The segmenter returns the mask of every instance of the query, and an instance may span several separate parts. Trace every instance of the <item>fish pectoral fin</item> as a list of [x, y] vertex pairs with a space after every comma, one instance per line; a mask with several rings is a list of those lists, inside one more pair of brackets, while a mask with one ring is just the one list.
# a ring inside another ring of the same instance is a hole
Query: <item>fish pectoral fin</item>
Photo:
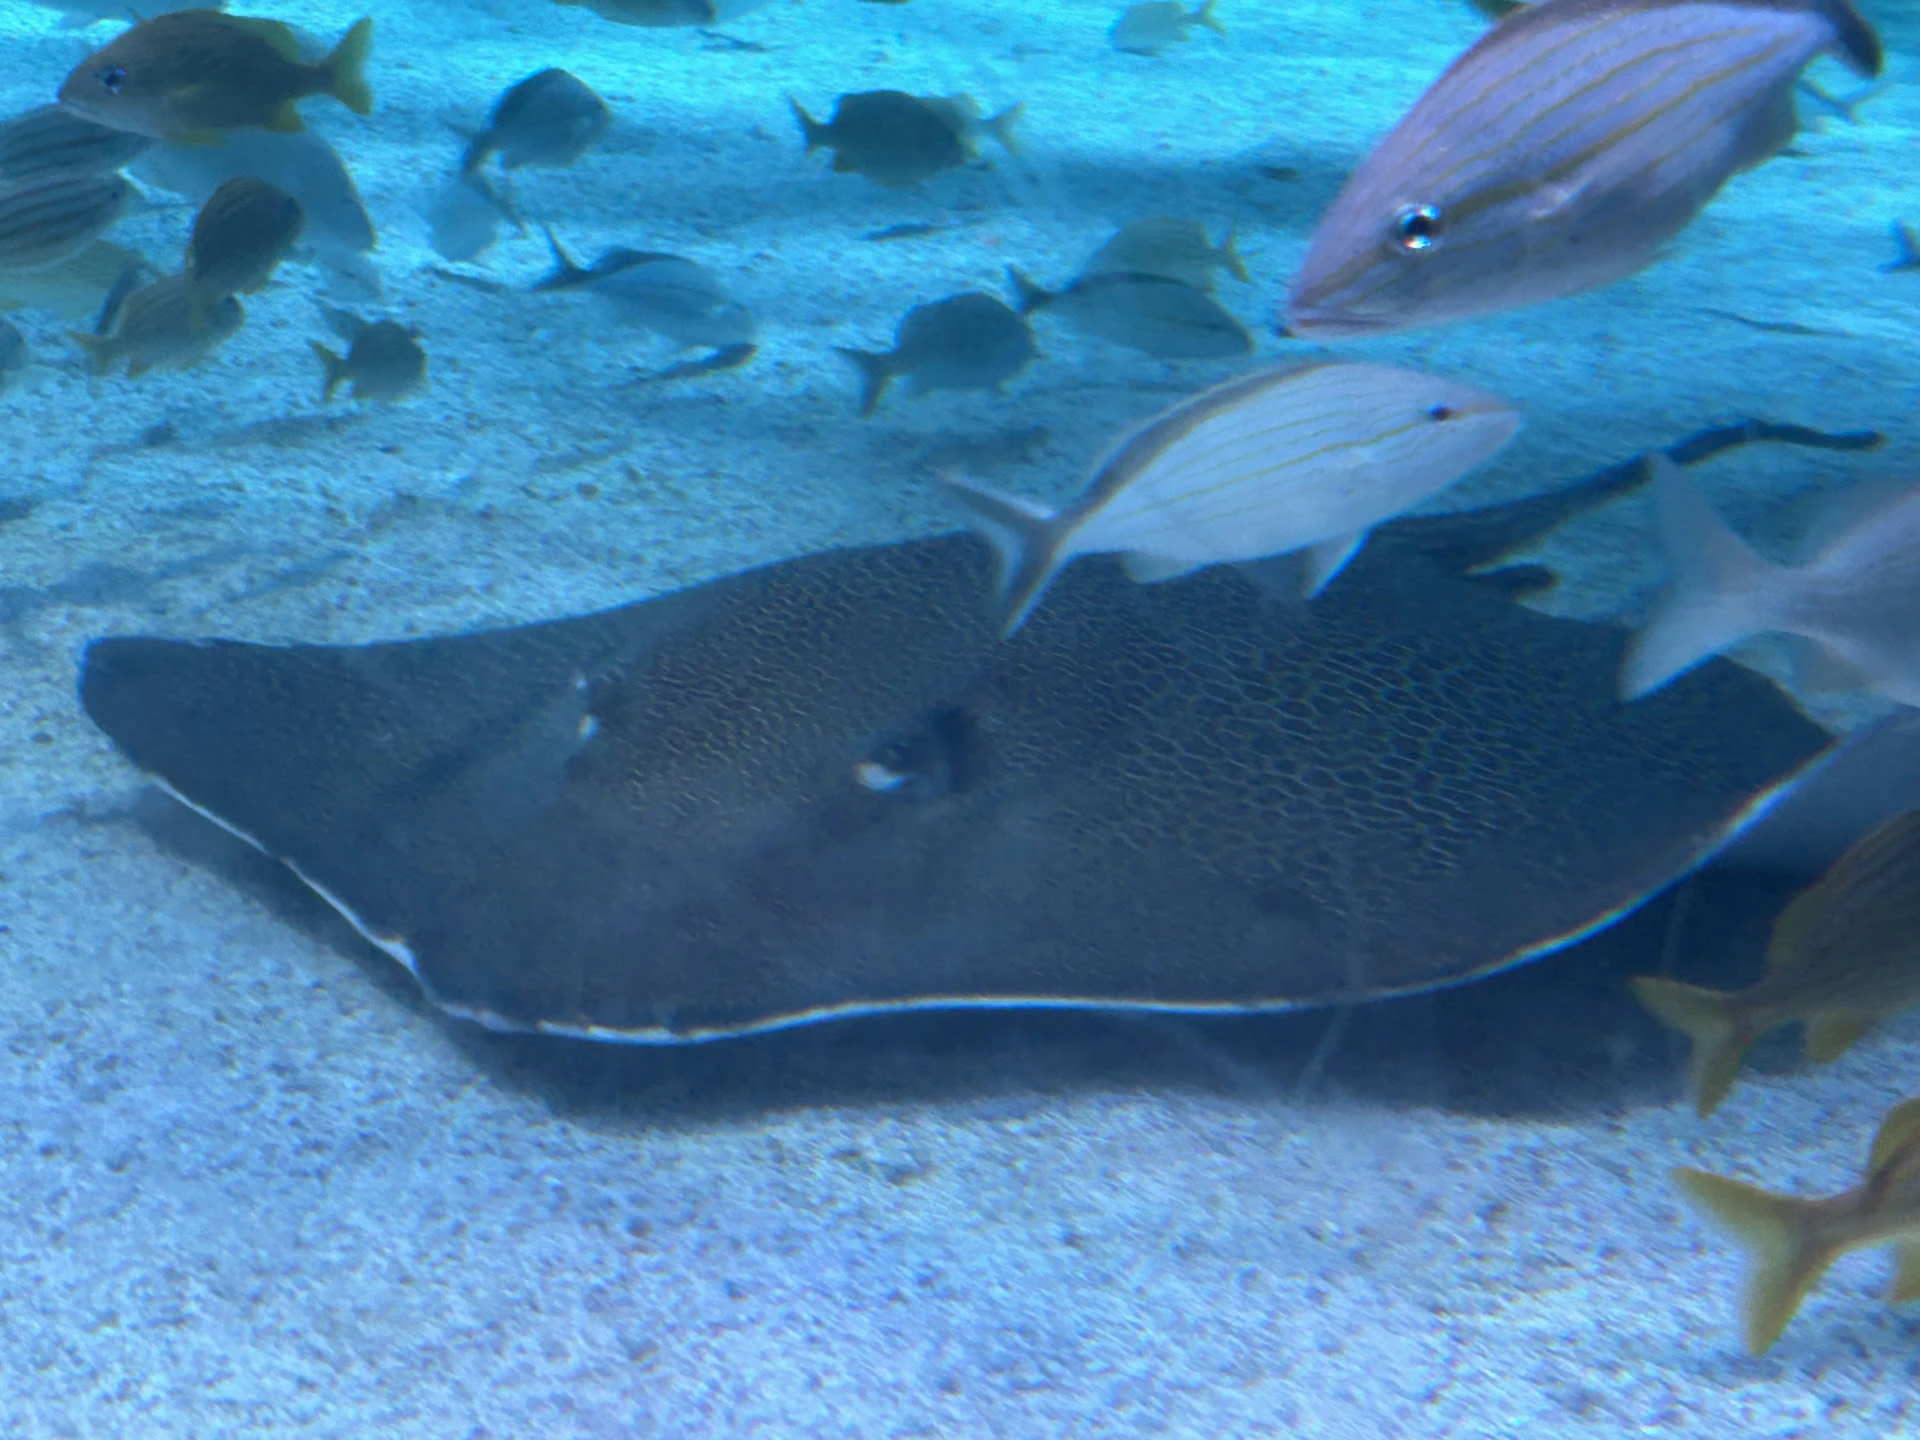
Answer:
[[1308, 548], [1305, 553], [1305, 566], [1303, 580], [1303, 594], [1310, 599], [1321, 593], [1350, 561], [1364, 542], [1367, 532], [1361, 531], [1325, 540]]
[[[1808, 1058], [1817, 1063], [1827, 1063], [1837, 1059], [1855, 1044], [1874, 1024], [1874, 1017], [1845, 1012], [1831, 1012], [1810, 1017], [1805, 1021], [1805, 1050]], [[1920, 1125], [1920, 1117], [1916, 1117], [1916, 1125]]]
[[1900, 1304], [1920, 1299], [1920, 1238], [1898, 1242], [1894, 1247], [1895, 1271], [1888, 1295], [1889, 1303]]
[[293, 101], [288, 100], [276, 107], [269, 117], [264, 128], [275, 133], [292, 133], [304, 130], [304, 123]]
[[1140, 584], [1156, 584], [1181, 577], [1204, 567], [1205, 562], [1129, 550], [1122, 557], [1122, 567], [1129, 579]]

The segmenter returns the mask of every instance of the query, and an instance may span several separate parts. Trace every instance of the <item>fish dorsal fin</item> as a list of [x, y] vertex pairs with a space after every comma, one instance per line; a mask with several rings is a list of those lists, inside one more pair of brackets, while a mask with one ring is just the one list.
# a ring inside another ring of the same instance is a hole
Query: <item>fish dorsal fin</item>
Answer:
[[1913, 1098], [1896, 1105], [1883, 1120], [1872, 1145], [1866, 1171], [1869, 1181], [1879, 1178], [1920, 1140], [1920, 1098]]

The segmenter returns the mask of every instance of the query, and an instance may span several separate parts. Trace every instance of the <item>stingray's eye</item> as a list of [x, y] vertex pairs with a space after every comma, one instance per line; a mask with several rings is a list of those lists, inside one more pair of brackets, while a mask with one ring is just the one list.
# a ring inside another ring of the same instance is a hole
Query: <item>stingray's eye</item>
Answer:
[[914, 799], [935, 799], [960, 792], [969, 784], [973, 741], [971, 720], [962, 709], [949, 708], [932, 712], [917, 728], [884, 736], [853, 768], [853, 778], [862, 788], [877, 794], [898, 794]]
[[1430, 249], [1440, 236], [1442, 228], [1442, 213], [1430, 204], [1404, 207], [1395, 218], [1392, 230], [1394, 242], [1401, 251], [1416, 253]]
[[124, 67], [113, 65], [99, 70], [97, 77], [101, 85], [111, 94], [120, 94], [128, 77]]
[[1444, 404], [1436, 404], [1430, 408], [1427, 414], [1429, 419], [1435, 422], [1444, 422], [1453, 418], [1456, 412], [1450, 407]]

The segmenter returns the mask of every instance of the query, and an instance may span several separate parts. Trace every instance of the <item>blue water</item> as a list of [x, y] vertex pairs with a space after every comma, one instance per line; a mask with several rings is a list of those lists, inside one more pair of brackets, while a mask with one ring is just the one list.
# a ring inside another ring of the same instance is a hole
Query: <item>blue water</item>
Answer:
[[[379, 236], [363, 263], [296, 254], [227, 345], [190, 372], [90, 379], [65, 331], [90, 325], [99, 287], [7, 287], [33, 363], [0, 397], [0, 1433], [24, 1437], [1233, 1436], [1890, 1436], [1909, 1432], [1914, 1311], [1884, 1304], [1884, 1256], [1844, 1260], [1766, 1357], [1744, 1356], [1734, 1326], [1740, 1255], [1677, 1203], [1663, 1172], [1682, 1162], [1813, 1195], [1854, 1184], [1877, 1120], [1912, 1088], [1920, 1030], [1896, 1021], [1832, 1067], [1772, 1048], [1710, 1123], [1680, 1097], [1679, 1047], [1629, 1013], [1614, 970], [1553, 962], [1400, 1015], [1208, 1022], [1001, 1014], [846, 1023], [694, 1051], [495, 1036], [440, 1014], [401, 970], [273, 868], [157, 796], [78, 709], [73, 681], [85, 643], [118, 632], [351, 645], [586, 613], [796, 554], [952, 530], [962, 521], [934, 477], [952, 465], [1034, 498], [1066, 499], [1113, 436], [1204, 385], [1308, 351], [1275, 333], [1289, 277], [1342, 177], [1486, 22], [1451, 0], [1220, 0], [1221, 23], [1152, 59], [1113, 51], [1111, 0], [782, 0], [713, 29], [635, 29], [535, 0], [303, 3], [250, 7], [329, 41], [363, 12], [376, 17], [370, 118], [316, 98], [302, 112], [346, 162]], [[1887, 437], [1866, 456], [1751, 445], [1700, 477], [1733, 524], [1779, 554], [1809, 533], [1829, 493], [1912, 473], [1920, 273], [1888, 273], [1894, 220], [1915, 218], [1913, 24], [1880, 0], [1889, 82], [1848, 121], [1809, 103], [1795, 151], [1736, 181], [1649, 271], [1591, 296], [1350, 347], [1350, 354], [1456, 375], [1522, 407], [1520, 438], [1437, 505], [1519, 498], [1742, 415]], [[1252, 276], [1216, 292], [1255, 340], [1246, 360], [1163, 362], [1035, 317], [1040, 359], [1001, 392], [890, 393], [870, 420], [839, 348], [884, 349], [907, 309], [971, 288], [1008, 296], [1007, 266], [1062, 286], [1119, 224], [1156, 213], [1233, 229]], [[427, 214], [471, 130], [509, 83], [563, 65], [606, 97], [613, 128], [576, 166], [518, 174], [514, 202], [532, 224], [462, 262], [435, 253]], [[551, 265], [543, 224], [578, 258], [621, 246], [693, 257], [760, 318], [758, 350], [743, 366], [663, 383], [626, 383], [687, 358], [579, 295], [530, 291]], [[891, 87], [1024, 108], [1018, 146], [903, 191], [803, 156], [787, 96], [824, 117], [840, 93]], [[1624, 499], [1548, 537], [1533, 555], [1562, 577], [1541, 608], [1589, 619], [1638, 617], [1663, 575], [1643, 501]], [[1731, 878], [1632, 922], [1631, 953], [1751, 974], [1782, 891]], [[320, 403], [318, 299], [416, 327], [430, 360], [427, 386], [400, 404]], [[13, 0], [0, 5], [0, 111], [26, 111], [116, 28]], [[192, 203], [161, 189], [108, 238], [171, 270], [185, 245]], [[1807, 702], [1836, 731], [1886, 709], [1846, 694]], [[1784, 679], [1785, 651], [1764, 642], [1742, 658]], [[1856, 84], [1826, 60], [1810, 74], [1838, 95]]]

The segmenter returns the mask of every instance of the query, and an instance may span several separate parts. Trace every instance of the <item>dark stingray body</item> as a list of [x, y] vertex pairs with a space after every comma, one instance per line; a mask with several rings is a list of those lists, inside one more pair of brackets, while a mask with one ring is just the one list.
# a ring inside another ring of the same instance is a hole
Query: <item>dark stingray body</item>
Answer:
[[361, 647], [287, 647], [115, 637], [90, 647], [81, 688], [86, 710], [128, 755], [183, 798], [286, 861], [406, 964], [448, 1010], [497, 1026], [654, 1041], [692, 1040], [905, 1005], [1040, 1004], [1238, 1010], [1343, 1002], [1460, 982], [1546, 953], [1606, 924], [1700, 862], [1828, 741], [1765, 682], [1718, 660], [1631, 707], [1612, 698], [1623, 632], [1534, 614], [1457, 575], [1475, 549], [1456, 519], [1387, 527], [1328, 592], [1309, 605], [1277, 600], [1230, 568], [1143, 588], [1104, 559], [1073, 565], [1010, 643], [994, 634], [987, 546], [964, 535], [811, 555], [597, 615], [483, 634]]

